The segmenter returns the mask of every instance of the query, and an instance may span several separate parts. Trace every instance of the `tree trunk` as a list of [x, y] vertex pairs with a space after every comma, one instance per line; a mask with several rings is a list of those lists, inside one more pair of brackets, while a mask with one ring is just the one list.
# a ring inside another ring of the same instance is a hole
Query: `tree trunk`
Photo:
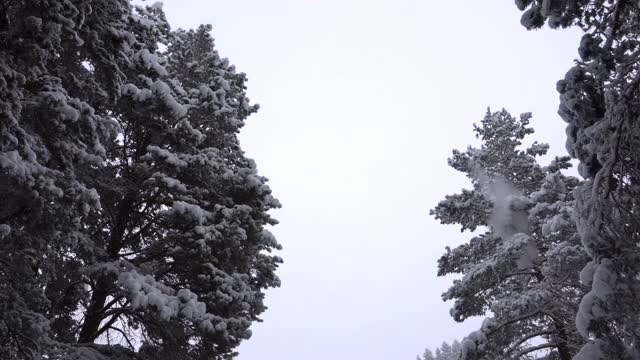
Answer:
[[[96, 283], [96, 287], [93, 292], [90, 304], [86, 312], [84, 322], [82, 326], [78, 341], [80, 343], [94, 342], [96, 338], [106, 310], [104, 308], [106, 300], [116, 280], [108, 274], [101, 274]], [[118, 212], [111, 229], [111, 234], [107, 248], [108, 253], [111, 261], [118, 260], [118, 255], [124, 244], [123, 239], [132, 209], [136, 199], [136, 191], [131, 190], [127, 192], [118, 205]]]
[[96, 289], [94, 289], [91, 299], [90, 305], [87, 310], [80, 334], [78, 340], [79, 343], [89, 343], [95, 341], [96, 335], [99, 329], [99, 327], [103, 319], [105, 301], [106, 301], [108, 294], [108, 290], [111, 282], [104, 277], [101, 277], [97, 284]]
[[558, 333], [558, 338], [557, 342], [558, 344], [557, 349], [560, 360], [572, 360], [572, 355], [568, 347], [568, 342], [566, 329], [563, 323], [554, 318], [553, 321], [555, 326]]

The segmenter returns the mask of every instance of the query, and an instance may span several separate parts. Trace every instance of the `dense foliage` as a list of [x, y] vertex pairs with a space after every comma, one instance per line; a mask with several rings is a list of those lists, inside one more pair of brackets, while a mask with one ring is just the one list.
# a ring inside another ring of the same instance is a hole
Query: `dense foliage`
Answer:
[[208, 25], [189, 31], [171, 31], [160, 6], [132, 7], [129, 2], [100, 0], [12, 1], [0, 1], [0, 203], [0, 348], [3, 358], [229, 359], [240, 342], [251, 335], [249, 327], [264, 310], [264, 289], [280, 285], [274, 272], [281, 260], [269, 252], [280, 247], [265, 226], [276, 224], [267, 211], [280, 206], [251, 160], [244, 156], [236, 137], [246, 118], [258, 109], [245, 97], [245, 77], [215, 51]]
[[587, 181], [576, 189], [576, 213], [577, 227], [583, 246], [592, 259], [583, 269], [581, 278], [591, 289], [582, 300], [576, 322], [579, 332], [590, 340], [575, 359], [640, 359], [640, 304], [637, 300], [640, 295], [640, 199], [640, 97], [640, 2], [629, 0], [517, 0], [516, 5], [523, 11], [522, 24], [529, 29], [541, 28], [545, 23], [554, 28], [576, 26], [584, 33], [578, 50], [580, 58], [557, 85], [560, 96], [559, 114], [567, 123], [567, 151], [580, 161], [579, 172]]

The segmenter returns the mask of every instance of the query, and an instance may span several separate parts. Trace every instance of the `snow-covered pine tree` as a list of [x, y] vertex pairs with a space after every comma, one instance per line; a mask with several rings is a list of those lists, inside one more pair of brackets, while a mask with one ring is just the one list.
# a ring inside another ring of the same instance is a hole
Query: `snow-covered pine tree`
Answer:
[[131, 10], [127, 1], [4, 1], [0, 2], [0, 352], [3, 358], [39, 358], [43, 353], [57, 351], [56, 340], [67, 341], [54, 335], [56, 322], [63, 322], [74, 311], [68, 297], [79, 290], [71, 286], [51, 297], [44, 293], [62, 283], [71, 284], [77, 281], [64, 269], [73, 263], [59, 260], [73, 258], [69, 251], [88, 239], [81, 222], [92, 211], [100, 207], [96, 192], [78, 179], [78, 168], [100, 166], [105, 156], [103, 141], [113, 132], [115, 123], [107, 116], [96, 112], [95, 108], [107, 106], [117, 97], [123, 76], [115, 61], [125, 59], [129, 43], [123, 16]]
[[435, 349], [435, 354], [429, 349], [425, 349], [425, 350], [421, 358], [419, 355], [417, 358], [419, 360], [458, 360], [460, 357], [462, 348], [461, 344], [458, 340], [454, 340], [450, 346], [447, 342], [443, 342], [439, 347]]
[[277, 223], [267, 213], [278, 204], [252, 160], [245, 158], [236, 137], [246, 118], [258, 109], [245, 96], [245, 76], [217, 54], [207, 26], [195, 30], [171, 32], [159, 4], [133, 10], [128, 2], [76, 2], [59, 0], [44, 3], [1, 1], [0, 54], [2, 127], [0, 196], [7, 205], [1, 210], [0, 299], [0, 347], [9, 358], [48, 358], [229, 359], [240, 341], [250, 336], [249, 326], [264, 310], [264, 289], [280, 284], [274, 272], [281, 260], [269, 252], [280, 247], [265, 226]]
[[640, 151], [640, 2], [631, 0], [517, 0], [516, 5], [523, 11], [522, 24], [529, 29], [541, 28], [545, 23], [554, 28], [576, 26], [584, 32], [579, 48], [580, 58], [557, 85], [560, 96], [559, 114], [567, 124], [567, 151], [580, 161], [579, 172], [587, 181], [576, 190], [576, 215], [578, 228], [584, 247], [593, 260], [584, 267], [580, 279], [592, 289], [582, 300], [575, 324], [583, 336], [592, 338], [575, 359], [636, 359], [640, 358], [640, 276]]
[[430, 349], [425, 349], [424, 353], [423, 353], [422, 357], [418, 356], [417, 356], [416, 360], [435, 360], [435, 357]]
[[577, 268], [581, 268], [587, 261], [587, 256], [582, 249], [572, 216], [574, 200], [571, 192], [580, 184], [576, 178], [563, 175], [560, 170], [570, 167], [569, 157], [558, 157], [547, 166], [540, 166], [536, 158], [547, 153], [548, 145], [535, 142], [530, 146], [522, 149], [522, 140], [534, 131], [528, 127], [531, 115], [527, 113], [516, 119], [503, 109], [498, 112], [487, 112], [479, 127], [474, 125], [475, 134], [482, 142], [480, 147], [469, 147], [463, 152], [454, 149], [449, 165], [465, 174], [470, 179], [472, 187], [454, 195], [448, 195], [430, 212], [444, 224], [456, 224], [475, 233], [469, 242], [452, 249], [448, 248], [439, 261], [438, 275], [461, 274], [462, 278], [455, 280], [449, 290], [443, 294], [443, 300], [456, 300], [450, 313], [456, 321], [463, 321], [469, 317], [490, 314], [479, 330], [472, 333], [462, 341], [462, 359], [524, 359], [540, 350], [544, 350], [545, 359], [569, 360], [583, 341], [574, 329], [573, 320], [577, 311], [577, 303], [584, 293], [584, 289], [579, 282]]

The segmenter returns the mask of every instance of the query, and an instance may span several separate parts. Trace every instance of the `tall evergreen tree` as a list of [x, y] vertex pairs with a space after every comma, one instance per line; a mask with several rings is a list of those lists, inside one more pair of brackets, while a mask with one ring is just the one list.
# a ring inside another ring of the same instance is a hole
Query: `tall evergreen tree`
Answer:
[[468, 147], [465, 152], [454, 150], [448, 165], [466, 174], [472, 184], [472, 189], [463, 189], [461, 193], [446, 196], [431, 213], [444, 224], [458, 224], [462, 230], [475, 232], [470, 241], [446, 252], [439, 261], [438, 275], [462, 274], [443, 295], [443, 300], [456, 300], [450, 313], [457, 322], [472, 317], [491, 313], [479, 330], [469, 335], [462, 343], [462, 359], [522, 359], [539, 350], [546, 350], [546, 359], [569, 360], [584, 340], [574, 331], [573, 320], [577, 311], [577, 303], [584, 292], [575, 269], [583, 266], [588, 260], [580, 245], [572, 215], [574, 200], [571, 192], [580, 184], [577, 179], [562, 174], [561, 170], [570, 167], [569, 157], [557, 158], [547, 166], [540, 166], [536, 158], [547, 153], [548, 145], [535, 142], [527, 148], [521, 149], [523, 139], [534, 131], [528, 127], [531, 114], [523, 114], [518, 120], [504, 110], [493, 113], [488, 111], [480, 125], [473, 128], [482, 143], [480, 147]]
[[582, 335], [591, 339], [576, 358], [581, 359], [640, 359], [640, 304], [637, 300], [640, 296], [640, 206], [640, 121], [640, 2], [629, 0], [517, 0], [516, 5], [523, 11], [522, 24], [529, 29], [538, 29], [546, 23], [553, 28], [575, 26], [584, 32], [578, 51], [580, 58], [557, 85], [560, 96], [559, 114], [567, 124], [567, 151], [580, 161], [579, 172], [587, 181], [577, 189], [576, 218], [582, 243], [592, 260], [584, 268], [580, 278], [592, 289], [582, 300], [575, 324]]
[[267, 211], [280, 206], [251, 160], [245, 157], [236, 137], [246, 118], [258, 109], [245, 96], [246, 77], [215, 52], [208, 25], [192, 31], [171, 31], [159, 5], [132, 8], [127, 1], [57, 1], [0, 1], [0, 104], [2, 137], [0, 141], [0, 197], [5, 205], [0, 213], [0, 349], [7, 358], [55, 358], [230, 359], [241, 340], [250, 337], [249, 327], [264, 310], [264, 289], [280, 285], [274, 271], [282, 260], [269, 252], [280, 247], [265, 226], [276, 224]]

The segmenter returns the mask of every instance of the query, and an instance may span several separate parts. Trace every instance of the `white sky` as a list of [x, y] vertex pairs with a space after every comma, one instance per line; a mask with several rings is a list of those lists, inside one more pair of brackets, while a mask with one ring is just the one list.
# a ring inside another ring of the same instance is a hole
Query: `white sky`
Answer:
[[426, 347], [434, 348], [444, 340], [460, 339], [477, 326], [478, 321], [458, 325], [448, 315], [449, 304], [439, 298], [452, 279], [436, 278], [436, 263], [446, 245], [454, 246], [469, 238], [455, 227], [440, 225], [427, 214], [444, 195], [458, 191], [467, 184], [463, 176], [445, 165], [452, 148], [463, 149], [474, 141], [471, 123], [480, 121], [489, 105], [495, 110], [505, 107], [514, 114], [532, 110], [536, 139], [552, 143], [551, 154], [564, 155], [564, 125], [557, 115], [555, 84], [571, 65], [580, 39], [576, 31], [527, 31], [519, 25], [520, 14], [511, 1], [422, 1], [272, 0], [268, 1], [164, 0], [165, 10], [173, 27], [189, 28], [211, 22], [218, 50], [250, 78], [248, 94], [262, 109], [249, 119], [241, 137], [244, 150], [257, 161], [261, 173], [270, 178], [271, 188], [285, 207], [273, 214], [282, 222], [273, 231], [285, 248], [280, 254], [286, 262], [278, 271], [283, 287], [268, 292], [264, 323], [253, 325], [254, 336], [240, 347], [240, 360], [354, 360], [411, 360]]

